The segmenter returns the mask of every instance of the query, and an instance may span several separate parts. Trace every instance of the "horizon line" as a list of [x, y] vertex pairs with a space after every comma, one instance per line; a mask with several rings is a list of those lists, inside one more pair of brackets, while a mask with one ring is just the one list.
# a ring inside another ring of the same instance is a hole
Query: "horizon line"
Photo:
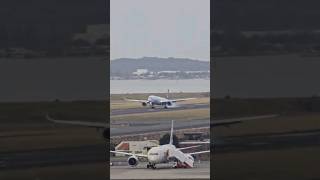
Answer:
[[123, 57], [112, 59], [109, 60], [112, 61], [122, 59], [139, 59], [148, 58], [152, 58], [167, 59], [181, 59], [196, 60], [205, 62], [209, 62], [211, 60], [209, 59], [210, 60], [205, 59], [207, 60], [195, 58], [179, 57], [168, 57], [152, 56], [144, 56], [142, 57]]

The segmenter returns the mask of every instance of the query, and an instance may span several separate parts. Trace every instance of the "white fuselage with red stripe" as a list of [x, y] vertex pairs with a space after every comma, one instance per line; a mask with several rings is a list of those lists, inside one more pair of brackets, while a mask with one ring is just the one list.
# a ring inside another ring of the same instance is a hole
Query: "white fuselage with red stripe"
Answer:
[[172, 119], [169, 144], [161, 145], [162, 146], [153, 147], [148, 151], [147, 155], [143, 154], [137, 154], [125, 152], [115, 151], [109, 151], [112, 153], [116, 153], [120, 154], [129, 155], [128, 162], [129, 166], [136, 166], [138, 163], [138, 158], [147, 158], [148, 162], [147, 167], [148, 168], [156, 169], [155, 165], [158, 164], [171, 162], [175, 162], [175, 163], [174, 167], [178, 168], [179, 167], [184, 167], [184, 168], [188, 167], [192, 168], [194, 165], [194, 159], [192, 155], [205, 153], [209, 153], [211, 151], [210, 150], [194, 152], [190, 153], [183, 153], [181, 150], [194, 148], [195, 146], [186, 147], [180, 148], [176, 148], [173, 144], [173, 121]]
[[177, 163], [176, 166], [179, 167], [193, 167], [194, 160], [192, 156], [188, 154], [186, 154], [182, 152], [173, 145], [170, 144], [164, 145], [156, 147], [151, 148], [148, 152], [147, 158], [148, 156], [148, 161], [150, 164], [154, 164], [167, 163], [173, 161]]

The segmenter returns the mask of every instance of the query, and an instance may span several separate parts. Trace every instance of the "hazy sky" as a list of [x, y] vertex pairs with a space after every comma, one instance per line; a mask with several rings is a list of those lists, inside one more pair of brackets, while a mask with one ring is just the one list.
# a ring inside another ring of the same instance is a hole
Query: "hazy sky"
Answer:
[[146, 56], [169, 57], [182, 57], [203, 60], [209, 60], [210, 54], [210, 0], [111, 0], [111, 23], [110, 28], [111, 44], [111, 59], [127, 57], [132, 58], [137, 58]]

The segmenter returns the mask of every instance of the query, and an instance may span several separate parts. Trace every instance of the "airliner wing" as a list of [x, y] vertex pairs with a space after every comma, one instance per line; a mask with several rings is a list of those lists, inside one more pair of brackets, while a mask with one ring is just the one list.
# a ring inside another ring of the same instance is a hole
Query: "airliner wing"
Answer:
[[107, 123], [91, 122], [81, 121], [65, 120], [57, 120], [52, 118], [48, 115], [46, 115], [46, 119], [50, 121], [55, 123], [64, 124], [75, 125], [88, 127], [101, 128], [105, 128], [107, 127]]
[[130, 99], [124, 98], [125, 101], [136, 102], [142, 102], [140, 103], [145, 102], [146, 104], [147, 101], [146, 100], [142, 100]]
[[[211, 127], [216, 126], [226, 126], [239, 123], [246, 121], [262, 119], [265, 119], [277, 117], [280, 115], [278, 114], [269, 114], [267, 115], [253, 116], [247, 117], [233, 118], [225, 119], [211, 120], [210, 125]], [[188, 145], [197, 144], [210, 144], [210, 141], [186, 141], [184, 142], [179, 142], [179, 144], [185, 145], [190, 144]]]
[[169, 100], [172, 102], [178, 102], [192, 100], [197, 98], [185, 98], [183, 99], [177, 99]]
[[137, 154], [124, 152], [118, 151], [109, 151], [112, 153], [125, 155], [132, 156], [143, 157], [147, 158], [149, 156], [142, 154]]
[[200, 154], [206, 153], [210, 153], [210, 150], [206, 150], [208, 151], [202, 151], [190, 153], [187, 154], [191, 155]]

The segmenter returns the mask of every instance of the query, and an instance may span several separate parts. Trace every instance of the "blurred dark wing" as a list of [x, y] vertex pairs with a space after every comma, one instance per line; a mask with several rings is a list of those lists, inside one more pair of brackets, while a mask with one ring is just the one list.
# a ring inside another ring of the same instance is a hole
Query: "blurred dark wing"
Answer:
[[81, 126], [97, 128], [105, 128], [107, 127], [107, 123], [91, 122], [86, 121], [82, 121], [66, 120], [57, 120], [52, 118], [48, 115], [46, 115], [46, 119], [52, 122], [62, 124], [76, 125]]

